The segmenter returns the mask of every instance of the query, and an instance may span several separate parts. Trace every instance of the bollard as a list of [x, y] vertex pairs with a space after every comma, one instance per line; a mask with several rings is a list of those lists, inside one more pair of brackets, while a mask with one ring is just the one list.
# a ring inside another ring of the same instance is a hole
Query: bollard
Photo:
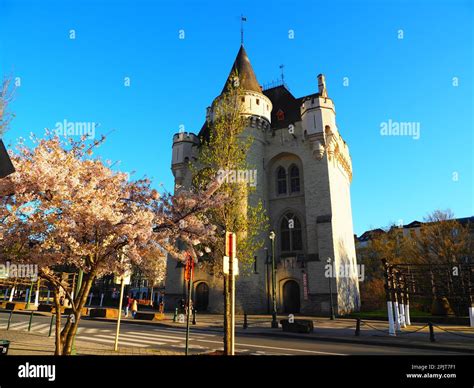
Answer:
[[13, 299], [15, 292], [15, 286], [13, 286], [10, 292], [9, 301], [10, 302], [14, 301], [13, 300]]
[[30, 316], [28, 328], [28, 333], [31, 329], [32, 323], [33, 313], [33, 309], [30, 314]]
[[192, 324], [195, 325], [196, 325], [196, 309], [193, 308], [193, 317]]
[[48, 337], [51, 337], [53, 324], [54, 318], [54, 314], [52, 314], [51, 317], [49, 332]]
[[359, 318], [357, 318], [356, 325], [355, 336], [360, 336], [360, 327], [361, 319]]
[[429, 325], [430, 341], [431, 342], [435, 342], [434, 330], [433, 325], [430, 321], [428, 324]]
[[247, 329], [248, 327], [248, 322], [247, 313], [244, 313], [244, 316], [243, 329]]
[[173, 322], [177, 322], [178, 310], [178, 308], [175, 308], [175, 310], [173, 318]]
[[39, 280], [38, 283], [37, 290], [35, 292], [35, 303], [34, 301], [35, 306], [39, 306], [40, 299], [40, 295]]
[[9, 330], [10, 325], [13, 313], [13, 310], [11, 310], [9, 317], [7, 326], [7, 330]]

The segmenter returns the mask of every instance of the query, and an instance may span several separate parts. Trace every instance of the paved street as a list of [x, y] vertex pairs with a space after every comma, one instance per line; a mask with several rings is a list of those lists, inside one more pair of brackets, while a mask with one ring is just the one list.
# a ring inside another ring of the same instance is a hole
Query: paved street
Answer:
[[[296, 338], [278, 338], [261, 335], [237, 333], [236, 352], [241, 355], [384, 355], [430, 355], [459, 354], [457, 352], [426, 349], [416, 349], [374, 345], [308, 340]], [[124, 321], [121, 326], [119, 347], [126, 349], [146, 349], [175, 352], [184, 352], [185, 342], [185, 329], [178, 327], [163, 327], [147, 324], [134, 324]], [[113, 322], [82, 319], [77, 337], [77, 340], [113, 348], [116, 324]], [[222, 334], [218, 329], [208, 330], [201, 328], [191, 328], [190, 348], [191, 354], [204, 353], [222, 349]], [[31, 332], [47, 338], [50, 325], [50, 317], [34, 315]], [[10, 327], [11, 332], [27, 332], [29, 315], [19, 314], [14, 314]], [[9, 314], [5, 312], [0, 312], [0, 329], [6, 329]]]

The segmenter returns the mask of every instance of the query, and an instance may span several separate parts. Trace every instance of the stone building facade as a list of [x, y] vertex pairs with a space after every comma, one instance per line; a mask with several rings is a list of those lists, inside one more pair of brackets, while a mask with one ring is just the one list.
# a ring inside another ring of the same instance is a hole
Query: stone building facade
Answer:
[[[249, 124], [245, 131], [253, 136], [254, 141], [248, 154], [248, 161], [257, 171], [256, 190], [251, 193], [248, 200], [253, 203], [261, 199], [269, 217], [271, 229], [275, 231], [276, 295], [278, 310], [282, 313], [327, 314], [329, 310], [329, 281], [333, 292], [333, 304], [337, 313], [342, 314], [357, 310], [360, 304], [350, 196], [352, 169], [348, 146], [342, 138], [336, 125], [334, 102], [328, 97], [324, 75], [318, 75], [317, 93], [295, 98], [284, 84], [264, 90], [260, 87], [245, 50], [241, 45], [226, 84], [237, 71], [240, 84], [245, 92], [242, 100], [243, 114], [247, 116]], [[271, 267], [272, 247], [268, 231], [260, 237], [265, 240], [265, 248], [258, 252], [252, 268], [241, 272], [236, 281], [236, 311], [251, 313], [268, 313], [271, 309], [272, 287]], [[189, 187], [191, 180], [188, 162], [197, 156], [200, 139], [206, 136], [208, 120], [212, 120], [212, 108], [208, 108], [205, 123], [198, 135], [191, 133], [178, 133], [173, 136], [172, 168], [176, 187]], [[223, 312], [223, 280], [198, 269], [195, 275], [193, 300], [198, 311]], [[166, 286], [167, 308], [172, 309], [185, 294], [184, 268], [171, 259], [168, 263]], [[331, 259], [332, 277], [328, 277], [327, 258]]]

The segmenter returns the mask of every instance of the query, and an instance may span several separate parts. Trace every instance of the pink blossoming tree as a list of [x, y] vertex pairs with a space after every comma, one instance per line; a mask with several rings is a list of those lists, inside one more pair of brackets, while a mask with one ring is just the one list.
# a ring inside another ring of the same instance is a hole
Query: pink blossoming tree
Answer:
[[[115, 171], [109, 165], [93, 155], [93, 151], [103, 142], [105, 138], [88, 143], [85, 138], [79, 140], [63, 139], [48, 133], [43, 140], [32, 137], [33, 147], [20, 143], [11, 157], [17, 171], [0, 182], [0, 259], [38, 265], [40, 277], [48, 282], [54, 291], [55, 310], [60, 312], [60, 295], [64, 295], [72, 308], [74, 319], [68, 318], [62, 330], [61, 314], [56, 314], [56, 355], [71, 355], [73, 340], [91, 287], [97, 278], [107, 274], [123, 274], [126, 265], [133, 264], [156, 268], [165, 264], [161, 248], [165, 249], [178, 259], [184, 259], [184, 252], [176, 247], [181, 246], [196, 259], [215, 238], [214, 228], [202, 214], [208, 209], [223, 203], [224, 198], [217, 193], [218, 183], [211, 183], [204, 192], [196, 193], [184, 191], [175, 196], [168, 194], [161, 195], [151, 187], [149, 179], [130, 180], [127, 174]], [[76, 272], [82, 269], [84, 278], [78, 292], [73, 295], [69, 286], [62, 280], [59, 271], [63, 267]], [[151, 265], [150, 260], [162, 260]]]

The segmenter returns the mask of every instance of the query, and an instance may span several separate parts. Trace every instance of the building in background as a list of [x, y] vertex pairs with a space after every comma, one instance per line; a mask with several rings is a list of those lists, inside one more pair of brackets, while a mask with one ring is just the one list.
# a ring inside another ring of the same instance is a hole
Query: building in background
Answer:
[[[377, 228], [375, 229], [369, 230], [360, 235], [359, 237], [355, 236], [355, 241], [357, 253], [358, 251], [366, 247], [370, 244], [371, 239], [382, 234], [387, 232], [383, 229]], [[405, 225], [395, 226], [391, 227], [399, 230], [401, 234], [405, 237], [413, 236], [419, 232], [420, 228], [428, 222], [423, 222], [415, 220], [410, 223]], [[474, 252], [474, 216], [469, 217], [465, 217], [453, 219], [461, 225], [468, 228], [469, 232], [471, 252]]]

